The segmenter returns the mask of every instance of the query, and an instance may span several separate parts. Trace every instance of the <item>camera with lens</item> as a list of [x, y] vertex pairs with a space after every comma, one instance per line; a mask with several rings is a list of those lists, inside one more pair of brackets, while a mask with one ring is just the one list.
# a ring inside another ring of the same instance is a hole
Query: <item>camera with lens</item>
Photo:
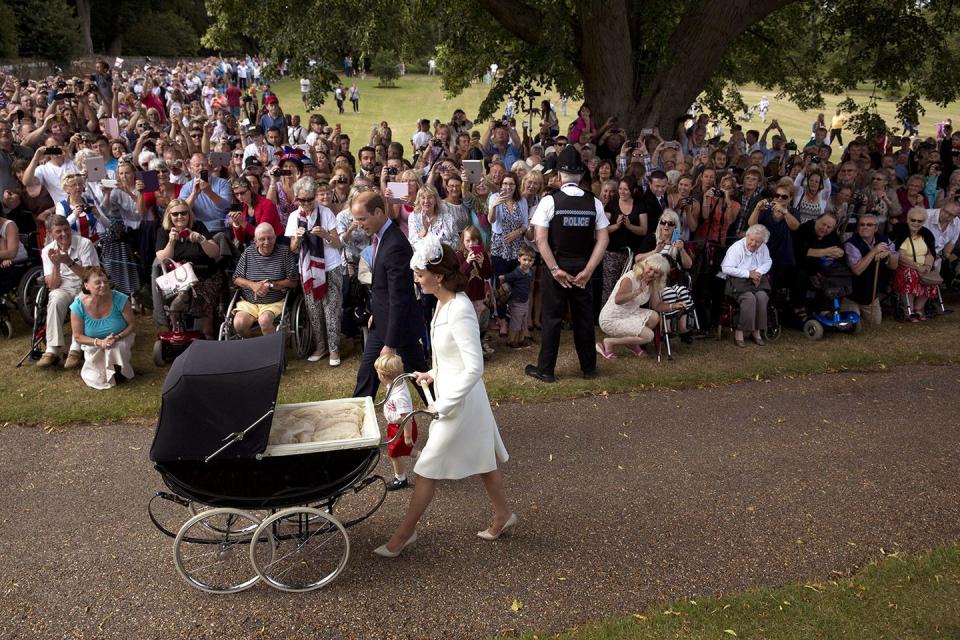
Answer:
[[434, 137], [431, 141], [432, 146], [437, 147], [441, 147], [443, 146], [443, 142], [439, 139]]
[[336, 182], [339, 184], [347, 184], [349, 183], [349, 179], [345, 176], [342, 175], [337, 177]]
[[821, 160], [822, 159], [818, 156], [814, 156], [810, 159], [811, 163], [816, 165], [820, 164]]
[[785, 148], [788, 151], [794, 152], [797, 151], [798, 147], [796, 142], [792, 140], [786, 143]]
[[388, 166], [387, 171], [388, 176], [396, 176], [398, 173], [398, 169], [395, 167], [389, 167]]
[[686, 207], [687, 207], [693, 204], [694, 200], [694, 198], [690, 197], [685, 197], [680, 200], [679, 204], [681, 208]]
[[725, 194], [724, 191], [718, 188], [714, 188], [712, 191], [713, 196], [719, 198], [724, 197]]
[[275, 175], [280, 176], [291, 176], [293, 172], [289, 169], [278, 169], [275, 174]]

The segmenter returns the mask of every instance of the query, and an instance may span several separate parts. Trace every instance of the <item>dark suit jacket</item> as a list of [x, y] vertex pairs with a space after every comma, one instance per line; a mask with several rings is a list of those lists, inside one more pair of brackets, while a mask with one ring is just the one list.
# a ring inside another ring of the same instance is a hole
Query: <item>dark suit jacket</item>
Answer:
[[[654, 194], [650, 190], [646, 190], [640, 199], [639, 206], [639, 213], [647, 213], [647, 233], [656, 233], [658, 222], [663, 210]], [[666, 202], [666, 193], [663, 200]]]
[[410, 262], [413, 253], [411, 245], [396, 223], [391, 223], [380, 240], [373, 266], [371, 307], [373, 316], [373, 331], [382, 338], [384, 345], [395, 348], [416, 343], [422, 335], [422, 312], [415, 298], [413, 276]]

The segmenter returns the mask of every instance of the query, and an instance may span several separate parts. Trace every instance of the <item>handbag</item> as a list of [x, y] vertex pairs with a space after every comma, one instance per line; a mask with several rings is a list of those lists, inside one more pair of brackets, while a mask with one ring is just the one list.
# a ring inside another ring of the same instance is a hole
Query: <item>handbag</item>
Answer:
[[[922, 273], [917, 270], [918, 276], [921, 283], [926, 286], [937, 286], [942, 285], [944, 281], [940, 273], [932, 270], [925, 273]], [[912, 237], [908, 236], [908, 237], [913, 255], [913, 261], [917, 263], [917, 257]]]
[[725, 288], [725, 294], [734, 297], [738, 296], [745, 293], [753, 293], [759, 290], [770, 291], [771, 287], [769, 281], [768, 274], [762, 274], [760, 281], [759, 286], [754, 284], [750, 278], [743, 278], [731, 276], [727, 277]]
[[190, 262], [178, 263], [169, 261], [174, 268], [168, 271], [166, 265], [166, 261], [161, 259], [160, 263], [162, 274], [155, 279], [157, 286], [165, 298], [171, 298], [182, 292], [192, 288], [199, 280], [194, 271], [193, 266]]

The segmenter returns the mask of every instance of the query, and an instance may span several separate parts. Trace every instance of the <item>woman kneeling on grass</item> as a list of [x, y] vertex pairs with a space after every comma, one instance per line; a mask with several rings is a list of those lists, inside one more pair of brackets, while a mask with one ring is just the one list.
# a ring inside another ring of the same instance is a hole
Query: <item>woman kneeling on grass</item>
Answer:
[[615, 285], [614, 290], [601, 311], [599, 319], [600, 328], [608, 336], [596, 344], [596, 351], [607, 360], [617, 358], [613, 350], [618, 346], [624, 346], [633, 354], [641, 357], [645, 355], [642, 346], [653, 340], [655, 328], [659, 321], [659, 313], [686, 308], [683, 302], [664, 303], [661, 298], [670, 266], [664, 255], [656, 254], [649, 256], [638, 262], [632, 270], [622, 276]]
[[88, 386], [97, 389], [108, 389], [123, 381], [133, 378], [132, 351], [135, 336], [134, 315], [129, 296], [112, 288], [105, 272], [100, 266], [88, 267], [82, 276], [82, 292], [71, 305], [71, 325], [73, 336], [81, 346], [85, 357], [80, 376]]

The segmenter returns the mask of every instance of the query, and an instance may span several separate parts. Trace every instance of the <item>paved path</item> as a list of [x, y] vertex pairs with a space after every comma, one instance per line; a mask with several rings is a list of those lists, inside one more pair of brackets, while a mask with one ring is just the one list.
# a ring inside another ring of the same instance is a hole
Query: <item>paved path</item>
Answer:
[[[443, 485], [420, 530], [420, 541], [398, 560], [378, 560], [369, 551], [387, 539], [410, 494], [392, 495], [372, 519], [350, 530], [353, 552], [346, 570], [331, 587], [308, 594], [283, 594], [260, 585], [234, 596], [210, 596], [184, 585], [174, 570], [170, 542], [148, 522], [143, 505], [161, 483], [146, 458], [153, 430], [128, 426], [88, 426], [57, 433], [9, 426], [0, 430], [0, 638], [289, 638], [481, 638], [509, 630], [557, 630], [600, 618], [635, 612], [652, 602], [822, 577], [858, 566], [887, 550], [919, 550], [960, 538], [960, 431], [956, 428], [960, 367], [907, 367], [880, 374], [846, 373], [679, 392], [653, 392], [534, 405], [509, 405], [495, 410], [512, 459], [505, 468], [509, 492], [521, 520], [514, 534], [495, 543], [480, 542], [473, 533], [486, 525], [485, 499], [477, 480]], [[510, 609], [515, 599], [524, 603], [519, 613]]]

